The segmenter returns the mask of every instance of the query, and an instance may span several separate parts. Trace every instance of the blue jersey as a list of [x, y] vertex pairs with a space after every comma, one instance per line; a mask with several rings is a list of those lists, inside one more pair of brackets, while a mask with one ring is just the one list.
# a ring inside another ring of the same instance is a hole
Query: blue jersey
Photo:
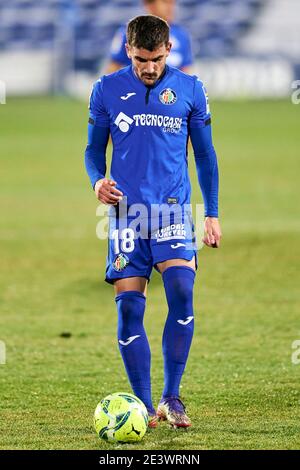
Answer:
[[[170, 40], [172, 44], [171, 52], [167, 60], [168, 65], [179, 68], [189, 67], [193, 62], [190, 39], [187, 31], [182, 27], [173, 23], [170, 27]], [[125, 49], [126, 37], [126, 27], [121, 27], [116, 33], [112, 42], [110, 59], [124, 66], [130, 65], [131, 61], [128, 57]]]
[[[188, 137], [192, 130], [201, 129], [210, 124], [210, 113], [206, 93], [202, 82], [195, 76], [188, 75], [175, 68], [167, 66], [163, 75], [152, 87], [148, 87], [134, 74], [133, 67], [129, 66], [117, 72], [99, 79], [94, 86], [90, 101], [90, 122], [93, 127], [109, 128], [113, 145], [113, 151], [110, 177], [117, 182], [117, 187], [127, 198], [127, 204], [141, 203], [150, 208], [152, 204], [189, 204], [191, 191], [188, 170], [187, 149]], [[90, 178], [93, 184], [106, 173], [104, 169], [102, 176], [100, 171]], [[213, 200], [214, 196], [209, 194], [207, 198]], [[211, 187], [209, 179], [207, 184]], [[209, 207], [210, 201], [205, 205]], [[212, 173], [210, 168], [208, 174]]]

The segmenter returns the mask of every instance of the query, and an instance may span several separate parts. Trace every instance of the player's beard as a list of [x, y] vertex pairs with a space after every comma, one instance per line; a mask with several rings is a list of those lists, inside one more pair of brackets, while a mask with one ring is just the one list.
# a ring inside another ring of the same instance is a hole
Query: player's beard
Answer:
[[144, 73], [141, 74], [141, 79], [145, 85], [154, 85], [156, 81], [157, 81], [159, 77], [157, 73], [150, 74]]

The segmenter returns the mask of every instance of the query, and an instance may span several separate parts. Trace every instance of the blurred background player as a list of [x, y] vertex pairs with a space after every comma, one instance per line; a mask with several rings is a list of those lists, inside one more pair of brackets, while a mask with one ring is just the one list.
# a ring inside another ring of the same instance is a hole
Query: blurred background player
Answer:
[[[172, 44], [172, 49], [167, 61], [168, 65], [178, 68], [187, 73], [191, 73], [191, 68], [193, 61], [190, 38], [188, 32], [183, 27], [178, 24], [174, 23], [176, 3], [176, 0], [142, 0], [147, 14], [148, 13], [160, 17], [167, 21], [170, 26], [170, 40]], [[130, 64], [131, 62], [127, 55], [125, 47], [126, 41], [126, 27], [122, 26], [116, 33], [112, 42], [110, 60], [106, 73], [112, 73]]]

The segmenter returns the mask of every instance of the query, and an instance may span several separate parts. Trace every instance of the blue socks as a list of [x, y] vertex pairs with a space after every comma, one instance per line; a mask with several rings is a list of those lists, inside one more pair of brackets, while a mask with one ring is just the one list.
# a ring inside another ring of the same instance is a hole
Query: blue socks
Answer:
[[[162, 275], [169, 309], [162, 340], [164, 363], [164, 389], [162, 398], [173, 397], [179, 397], [179, 387], [185, 368], [192, 340], [194, 329], [193, 296], [193, 288], [195, 277], [194, 269], [184, 266], [174, 266], [166, 269]], [[146, 299], [144, 295], [137, 291], [125, 291], [115, 297], [118, 313], [118, 339], [119, 347], [130, 383], [134, 394], [141, 399], [151, 414], [155, 413], [152, 402], [150, 372], [151, 356], [150, 349], [143, 323]]]
[[186, 364], [192, 340], [194, 328], [193, 299], [193, 289], [195, 274], [194, 269], [184, 266], [174, 266], [166, 269], [162, 275], [169, 309], [163, 335], [163, 340], [164, 372], [165, 384], [162, 398], [174, 396], [179, 397], [179, 388], [181, 380]]
[[144, 329], [143, 322], [146, 298], [143, 294], [137, 291], [124, 291], [115, 297], [118, 313], [118, 341], [119, 347], [131, 386], [135, 395], [141, 399], [151, 414], [156, 414], [152, 404], [151, 391], [150, 371], [151, 355], [148, 340]]

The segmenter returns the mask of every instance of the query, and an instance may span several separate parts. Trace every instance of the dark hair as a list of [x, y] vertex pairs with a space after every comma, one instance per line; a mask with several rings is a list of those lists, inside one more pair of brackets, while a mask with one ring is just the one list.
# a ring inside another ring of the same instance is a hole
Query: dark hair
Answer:
[[156, 16], [152, 15], [142, 15], [134, 18], [128, 23], [126, 37], [127, 35], [127, 43], [131, 46], [138, 48], [142, 48], [152, 52], [158, 48], [163, 44], [167, 45], [169, 41], [169, 27], [168, 23], [164, 20]]

